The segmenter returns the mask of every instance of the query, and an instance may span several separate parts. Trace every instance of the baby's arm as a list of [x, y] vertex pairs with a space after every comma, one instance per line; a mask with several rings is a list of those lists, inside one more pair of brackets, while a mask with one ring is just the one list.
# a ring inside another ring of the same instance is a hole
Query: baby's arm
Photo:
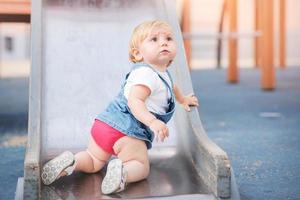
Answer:
[[183, 106], [185, 110], [190, 111], [190, 107], [188, 106], [199, 106], [197, 97], [193, 94], [193, 93], [186, 96], [183, 95], [179, 88], [175, 85], [174, 84], [173, 92], [174, 90], [175, 97], [178, 102]]
[[151, 113], [148, 110], [145, 103], [146, 99], [150, 96], [151, 92], [151, 90], [147, 87], [143, 85], [135, 85], [131, 87], [128, 98], [128, 105], [134, 117], [147, 126], [153, 131], [156, 136], [157, 141], [159, 139], [163, 142], [166, 136], [167, 138], [168, 136], [168, 128], [165, 123], [159, 120]]

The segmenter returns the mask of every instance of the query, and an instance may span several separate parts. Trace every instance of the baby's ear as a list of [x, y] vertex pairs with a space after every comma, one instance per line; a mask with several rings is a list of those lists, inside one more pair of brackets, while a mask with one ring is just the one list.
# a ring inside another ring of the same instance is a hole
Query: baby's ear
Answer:
[[138, 62], [139, 62], [143, 60], [143, 58], [140, 52], [137, 48], [133, 48], [131, 51], [131, 55], [133, 56], [137, 63]]

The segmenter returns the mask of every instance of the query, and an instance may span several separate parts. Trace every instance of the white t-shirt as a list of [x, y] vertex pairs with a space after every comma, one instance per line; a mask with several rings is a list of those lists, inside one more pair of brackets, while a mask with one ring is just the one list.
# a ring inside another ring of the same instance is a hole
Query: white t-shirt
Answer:
[[151, 91], [151, 92], [150, 96], [146, 99], [146, 106], [149, 111], [159, 114], [165, 114], [168, 108], [168, 99], [172, 98], [171, 97], [171, 94], [168, 88], [158, 75], [158, 74], [165, 79], [171, 88], [171, 81], [167, 73], [167, 72], [154, 71], [148, 67], [141, 67], [132, 71], [129, 76], [124, 87], [124, 95], [127, 100], [129, 95], [130, 90], [133, 85], [144, 85], [148, 87]]

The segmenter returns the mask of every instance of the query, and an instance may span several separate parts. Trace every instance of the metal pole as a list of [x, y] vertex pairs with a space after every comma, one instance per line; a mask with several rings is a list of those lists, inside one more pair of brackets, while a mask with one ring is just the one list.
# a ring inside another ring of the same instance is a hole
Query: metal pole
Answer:
[[[255, 15], [255, 20], [254, 26], [255, 32], [261, 31], [262, 23], [262, 7], [261, 0], [256, 0], [254, 1]], [[261, 56], [260, 58], [261, 52], [261, 37], [258, 37], [254, 38], [254, 51], [255, 67], [260, 67], [261, 65]]]
[[280, 22], [279, 27], [280, 31], [279, 32], [279, 64], [282, 69], [286, 68], [286, 29], [285, 25], [286, 17], [286, 1], [284, 0], [280, 0], [279, 3], [279, 24]]
[[[238, 76], [237, 57], [237, 49], [238, 47], [237, 38], [229, 38], [228, 44], [229, 48], [229, 64], [227, 74], [227, 78], [228, 82], [233, 83], [239, 82], [238, 81]], [[238, 32], [237, 31], [237, 0], [230, 0], [229, 2], [228, 0], [228, 4], [229, 24], [229, 29], [230, 33]]]
[[263, 33], [262, 40], [262, 53], [261, 51], [262, 59], [262, 68], [261, 66], [262, 74], [262, 80], [261, 78], [262, 89], [267, 90], [273, 90], [275, 87], [275, 81], [274, 60], [274, 52], [273, 47], [274, 49], [273, 40], [274, 35], [273, 26], [273, 13], [274, 7], [273, 0], [261, 0], [262, 2], [262, 8], [264, 12], [262, 12], [262, 29]]

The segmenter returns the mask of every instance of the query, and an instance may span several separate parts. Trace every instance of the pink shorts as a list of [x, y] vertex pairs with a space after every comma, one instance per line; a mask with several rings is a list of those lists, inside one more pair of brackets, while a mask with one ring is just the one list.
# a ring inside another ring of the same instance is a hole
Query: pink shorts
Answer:
[[126, 135], [117, 130], [113, 128], [107, 124], [101, 121], [96, 119], [91, 130], [91, 133], [93, 138], [98, 145], [105, 151], [110, 154], [116, 155], [113, 149], [113, 147], [116, 141], [125, 136]]

